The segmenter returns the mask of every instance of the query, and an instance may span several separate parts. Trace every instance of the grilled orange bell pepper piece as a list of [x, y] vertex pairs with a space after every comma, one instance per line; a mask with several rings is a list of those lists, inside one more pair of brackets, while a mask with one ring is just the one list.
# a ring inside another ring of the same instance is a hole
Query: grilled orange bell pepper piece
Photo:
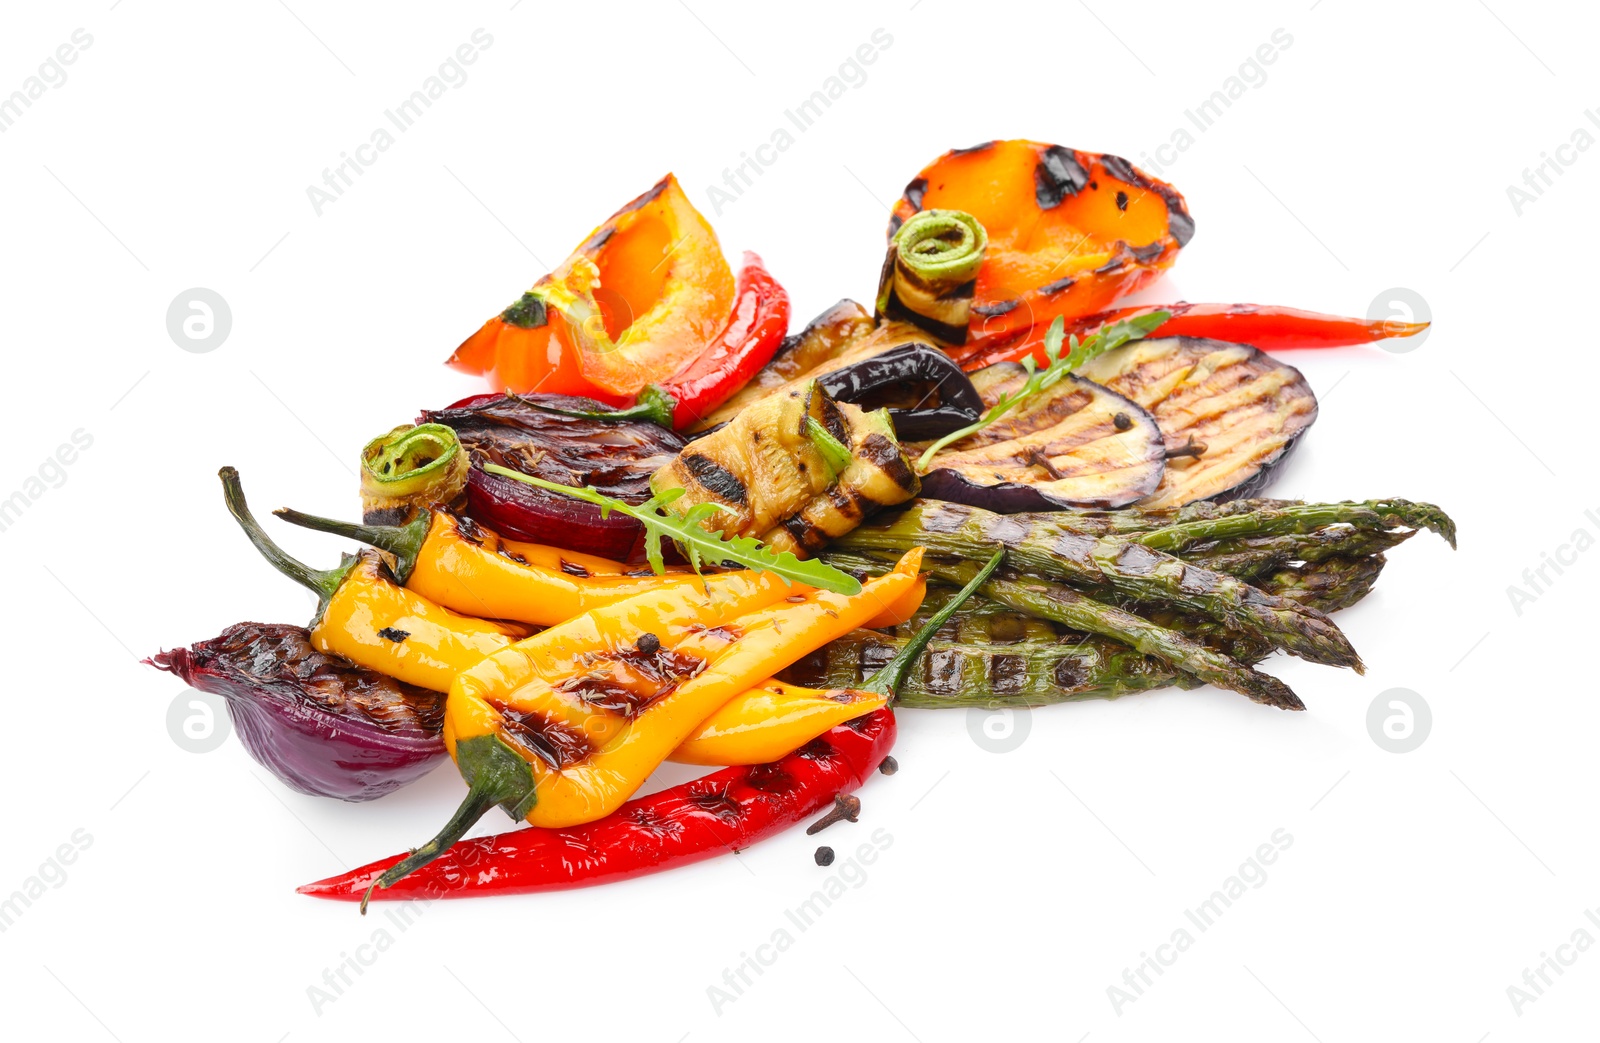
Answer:
[[708, 346], [726, 323], [734, 294], [734, 279], [713, 231], [670, 174], [601, 224], [557, 269], [541, 278], [523, 297], [468, 338], [447, 361], [465, 372], [486, 374], [502, 390], [591, 396], [613, 405], [629, 400], [648, 384], [665, 382]]
[[976, 278], [975, 299], [967, 332], [969, 346], [1034, 326], [1044, 329], [1056, 315], [1073, 317], [1103, 310], [1115, 300], [1148, 284], [1173, 263], [1195, 229], [1181, 195], [1171, 186], [1135, 168], [1124, 159], [1025, 140], [1007, 140], [946, 152], [911, 181], [894, 209], [889, 234], [922, 209], [962, 210], [977, 218], [987, 233], [988, 245]]

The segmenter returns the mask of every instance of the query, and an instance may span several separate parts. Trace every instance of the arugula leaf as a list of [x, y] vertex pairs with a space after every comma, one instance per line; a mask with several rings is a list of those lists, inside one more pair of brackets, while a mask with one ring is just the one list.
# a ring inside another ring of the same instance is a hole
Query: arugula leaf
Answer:
[[611, 421], [626, 421], [641, 420], [656, 424], [670, 431], [673, 427], [673, 418], [677, 403], [671, 394], [655, 384], [649, 384], [638, 394], [634, 405], [619, 409], [583, 410], [561, 408], [540, 403], [521, 395], [511, 395], [535, 410], [570, 417]]
[[802, 560], [787, 552], [775, 552], [751, 536], [729, 538], [700, 527], [711, 514], [728, 509], [716, 503], [698, 503], [680, 516], [662, 513], [659, 509], [683, 496], [685, 490], [679, 488], [654, 496], [637, 507], [601, 493], [592, 487], [574, 487], [544, 480], [495, 464], [485, 464], [485, 471], [597, 505], [607, 517], [613, 510], [644, 524], [646, 532], [646, 555], [652, 569], [659, 574], [665, 571], [661, 542], [663, 535], [678, 543], [697, 575], [703, 563], [719, 564], [729, 562], [757, 571], [772, 572], [791, 584], [796, 582], [849, 596], [860, 593], [862, 585], [855, 578], [818, 560]]
[[922, 454], [917, 463], [917, 471], [925, 472], [936, 454], [946, 447], [980, 431], [1014, 409], [1024, 401], [1053, 387], [1073, 371], [1089, 361], [1134, 340], [1141, 339], [1166, 322], [1171, 313], [1158, 310], [1104, 326], [1081, 341], [1075, 334], [1071, 338], [1063, 355], [1064, 319], [1058, 316], [1048, 329], [1043, 346], [1048, 364], [1041, 370], [1031, 354], [1020, 360], [1029, 377], [1018, 390], [1001, 396], [979, 420], [937, 440]]

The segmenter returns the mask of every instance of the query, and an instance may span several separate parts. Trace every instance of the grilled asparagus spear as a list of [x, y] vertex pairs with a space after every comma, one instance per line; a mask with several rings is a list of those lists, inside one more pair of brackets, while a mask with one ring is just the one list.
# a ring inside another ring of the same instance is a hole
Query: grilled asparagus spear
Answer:
[[1200, 501], [1177, 508], [1032, 514], [1025, 516], [1029, 523], [1046, 521], [1086, 535], [1152, 534], [1161, 529], [1163, 534], [1146, 539], [1147, 545], [1172, 552], [1202, 541], [1241, 536], [1255, 537], [1311, 532], [1339, 523], [1369, 530], [1386, 530], [1398, 527], [1433, 530], [1455, 547], [1456, 530], [1453, 520], [1435, 505], [1397, 499], [1308, 504], [1300, 501], [1269, 499], [1243, 499], [1222, 503]]
[[[899, 689], [897, 705], [910, 708], [1021, 707], [1117, 696], [1169, 686], [1192, 688], [1201, 683], [1191, 675], [1109, 638], [1073, 632], [974, 598], [950, 633], [941, 631]], [[784, 680], [820, 687], [854, 687], [892, 657], [912, 630], [955, 590], [943, 587], [932, 588], [917, 618], [887, 634], [860, 629], [819, 649], [785, 673]], [[1281, 571], [1266, 582], [1278, 596], [1301, 601], [1328, 612], [1358, 601], [1370, 588], [1384, 562], [1378, 556], [1364, 559], [1342, 559]], [[1227, 632], [1211, 620], [1174, 620], [1193, 637], [1217, 641], [1223, 651], [1241, 663], [1257, 661], [1273, 651], [1267, 643]]]
[[[1182, 633], [1115, 606], [1106, 604], [1063, 585], [999, 574], [980, 589], [980, 594], [993, 602], [1038, 619], [1052, 621], [1079, 632], [1115, 639], [1203, 682], [1238, 692], [1255, 701], [1285, 709], [1304, 709], [1304, 704], [1284, 682], [1259, 672]], [[924, 559], [923, 572], [938, 581], [962, 587], [976, 571], [976, 566]], [[828, 563], [848, 571], [860, 571], [866, 560], [842, 554], [829, 554]]]
[[978, 559], [983, 548], [1007, 547], [1009, 565], [1044, 578], [1063, 581], [1103, 600], [1109, 596], [1136, 605], [1173, 608], [1215, 620], [1244, 633], [1262, 637], [1277, 647], [1313, 662], [1364, 670], [1355, 651], [1334, 623], [1314, 608], [1267, 593], [1226, 575], [1195, 566], [1122, 536], [1085, 536], [1039, 520], [1039, 516], [1005, 516], [967, 506], [923, 500], [892, 519], [860, 527], [835, 542], [837, 549], [874, 554], [901, 553], [915, 545], [925, 546], [931, 554], [960, 559]]
[[1334, 527], [1303, 534], [1239, 537], [1209, 542], [1186, 549], [1177, 555], [1186, 561], [1251, 582], [1296, 562], [1315, 563], [1337, 557], [1354, 558], [1385, 552], [1414, 536], [1417, 530], [1370, 530], [1351, 527]]
[[1453, 520], [1439, 508], [1430, 504], [1393, 499], [1371, 501], [1311, 504], [1276, 501], [1269, 506], [1207, 518], [1197, 517], [1169, 524], [1136, 537], [1144, 546], [1173, 553], [1205, 541], [1240, 536], [1259, 536], [1294, 533], [1307, 533], [1335, 524], [1348, 524], [1359, 528], [1385, 530], [1403, 526], [1413, 529], [1428, 529], [1443, 537], [1453, 549], [1456, 545], [1456, 528]]

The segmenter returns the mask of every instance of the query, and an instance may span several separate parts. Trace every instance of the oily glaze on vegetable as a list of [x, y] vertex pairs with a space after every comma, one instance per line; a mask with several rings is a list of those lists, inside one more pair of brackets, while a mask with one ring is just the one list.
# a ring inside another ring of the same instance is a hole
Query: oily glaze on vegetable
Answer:
[[1182, 196], [1171, 186], [1143, 172], [1116, 155], [1088, 153], [1030, 140], [991, 141], [942, 155], [909, 182], [891, 217], [889, 235], [917, 212], [938, 208], [964, 211], [976, 218], [987, 232], [988, 246], [977, 277], [968, 342], [981, 343], [1034, 326], [1043, 329], [1056, 316], [1077, 316], [1103, 310], [1116, 300], [1147, 285], [1172, 264], [1195, 230]]

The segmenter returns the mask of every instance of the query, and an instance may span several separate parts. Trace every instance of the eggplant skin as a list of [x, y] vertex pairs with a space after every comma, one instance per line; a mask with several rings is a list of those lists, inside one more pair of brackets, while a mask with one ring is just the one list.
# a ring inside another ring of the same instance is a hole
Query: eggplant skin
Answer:
[[[922, 496], [976, 506], [999, 513], [1072, 509], [1111, 509], [1127, 506], [1154, 492], [1163, 478], [1165, 451], [1164, 437], [1151, 414], [1127, 398], [1091, 381], [1070, 375], [1049, 390], [1031, 398], [993, 424], [936, 455], [922, 483]], [[974, 383], [986, 406], [1027, 379], [1026, 371], [1015, 363], [1001, 363], [974, 374]]]
[[[1318, 415], [1317, 399], [1299, 370], [1250, 346], [1190, 337], [1139, 340], [1088, 362], [1080, 372], [1135, 400], [1151, 412], [1162, 431], [1170, 458], [1161, 484], [1140, 506], [1155, 508], [1173, 507], [1201, 500], [1223, 501], [1258, 495], [1273, 479]], [[1187, 448], [1204, 446], [1198, 455], [1182, 455]]]
[[932, 385], [926, 393], [914, 393], [918, 399], [937, 397], [937, 405], [924, 405], [921, 401], [907, 407], [889, 405], [895, 435], [904, 442], [937, 438], [978, 421], [985, 407], [975, 387], [959, 366], [945, 351], [925, 343], [907, 342], [819, 376], [819, 383], [834, 400], [864, 406], [871, 404], [874, 395], [893, 395], [897, 392]]
[[413, 686], [315, 649], [305, 627], [247, 622], [234, 625], [215, 638], [152, 656], [147, 663], [175, 675], [193, 688], [225, 698], [238, 735], [252, 756], [293, 790], [355, 802], [374, 799], [402, 787], [432, 770], [447, 755], [441, 736], [445, 695]]

